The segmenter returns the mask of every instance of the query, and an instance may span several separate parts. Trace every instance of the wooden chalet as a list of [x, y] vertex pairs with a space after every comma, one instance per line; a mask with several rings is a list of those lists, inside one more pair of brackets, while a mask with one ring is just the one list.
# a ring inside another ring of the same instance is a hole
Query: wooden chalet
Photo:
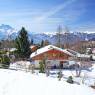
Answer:
[[40, 61], [45, 59], [47, 63], [48, 63], [52, 66], [59, 66], [59, 65], [64, 63], [64, 61], [69, 60], [69, 58], [74, 56], [72, 53], [65, 49], [62, 49], [52, 45], [47, 45], [49, 46], [46, 46], [37, 50], [30, 55], [30, 59], [34, 61], [32, 62], [34, 62], [36, 67], [39, 67], [39, 63]]

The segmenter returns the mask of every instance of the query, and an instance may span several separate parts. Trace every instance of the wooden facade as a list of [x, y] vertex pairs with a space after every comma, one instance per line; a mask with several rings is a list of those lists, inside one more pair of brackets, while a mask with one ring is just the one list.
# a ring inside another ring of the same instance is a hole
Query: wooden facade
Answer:
[[[34, 60], [41, 60], [45, 59], [50, 60], [68, 60], [70, 56], [70, 55], [67, 54], [61, 51], [54, 49], [50, 50], [46, 52], [44, 52], [40, 54], [39, 54], [32, 58]], [[36, 53], [37, 53], [37, 52], [36, 51]]]
[[65, 61], [68, 61], [71, 57], [75, 56], [73, 54], [66, 49], [62, 49], [58, 47], [51, 45], [47, 45], [49, 46], [46, 46], [37, 50], [30, 55], [31, 61], [31, 63], [32, 61], [34, 65], [35, 63], [35, 68], [39, 68], [40, 65], [39, 64], [42, 60], [46, 60], [44, 61], [51, 67], [59, 67], [61, 64], [61, 67], [65, 67], [62, 65], [65, 65], [63, 64], [67, 62]]

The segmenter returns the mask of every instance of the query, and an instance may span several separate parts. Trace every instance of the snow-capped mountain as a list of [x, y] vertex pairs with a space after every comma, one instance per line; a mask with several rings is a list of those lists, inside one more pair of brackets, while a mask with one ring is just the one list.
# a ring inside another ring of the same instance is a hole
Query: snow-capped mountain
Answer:
[[14, 39], [14, 38], [17, 34], [17, 32], [14, 28], [9, 25], [2, 24], [0, 27], [0, 40], [3, 39], [7, 39], [9, 36]]
[[1, 30], [5, 30], [14, 29], [9, 25], [8, 25], [2, 24], [0, 27]]
[[[61, 33], [60, 39], [62, 42], [63, 44], [66, 40], [70, 43], [75, 42], [78, 40], [87, 40], [88, 39], [89, 40], [94, 38], [95, 40], [95, 33], [88, 33], [74, 32], [70, 32], [67, 36], [63, 33], [62, 35]], [[48, 40], [50, 43], [55, 44], [57, 41], [57, 33], [55, 32], [51, 33], [47, 32], [41, 33], [28, 32], [29, 36], [29, 39], [33, 39], [34, 41], [34, 43], [39, 43], [43, 40]], [[2, 24], [0, 27], [0, 40], [5, 39], [7, 39], [10, 35], [11, 39], [15, 39], [18, 34], [18, 31], [9, 25]]]
[[[86, 33], [82, 33], [78, 32], [77, 33], [71, 32], [73, 33], [69, 33], [67, 36], [63, 33], [62, 35], [61, 33], [60, 39], [62, 43], [66, 42], [66, 39], [69, 43], [73, 43], [79, 40], [82, 41], [86, 40], [90, 40], [94, 38], [95, 38], [95, 33], [88, 33], [90, 34]], [[51, 34], [53, 33], [48, 34], [50, 33], [46, 33], [34, 34], [30, 33], [29, 36], [30, 38], [34, 40], [35, 43], [38, 43], [42, 41], [43, 40], [48, 40], [49, 42], [53, 44], [57, 43], [58, 39], [58, 37], [56, 33]]]

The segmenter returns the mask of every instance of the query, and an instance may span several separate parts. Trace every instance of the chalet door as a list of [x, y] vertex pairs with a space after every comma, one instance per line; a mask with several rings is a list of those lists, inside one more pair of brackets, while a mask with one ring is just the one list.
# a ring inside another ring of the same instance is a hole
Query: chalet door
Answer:
[[59, 67], [62, 69], [63, 69], [63, 61], [60, 61]]

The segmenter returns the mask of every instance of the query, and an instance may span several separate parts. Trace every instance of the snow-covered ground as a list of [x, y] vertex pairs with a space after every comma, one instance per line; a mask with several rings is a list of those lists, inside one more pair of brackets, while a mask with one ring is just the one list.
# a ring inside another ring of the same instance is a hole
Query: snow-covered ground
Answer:
[[70, 84], [63, 80], [59, 81], [57, 80], [59, 79], [55, 78], [51, 77], [52, 76], [46, 77], [46, 75], [44, 74], [40, 74], [38, 73], [32, 74], [29, 72], [20, 71], [10, 70], [0, 69], [0, 95], [95, 95], [95, 90], [91, 88], [84, 85]]
[[[64, 69], [62, 70], [63, 76], [62, 80], [66, 81], [69, 76], [72, 76], [74, 81], [78, 84], [82, 84], [80, 83], [84, 82], [84, 84], [88, 86], [95, 85], [95, 65], [93, 62], [93, 66], [90, 68], [88, 69], [90, 70], [82, 70], [81, 72], [81, 76], [80, 77], [76, 77], [76, 71], [74, 70]], [[10, 69], [20, 70], [24, 71], [27, 69], [25, 68], [21, 68], [29, 65], [29, 62], [25, 61], [19, 61], [10, 65]], [[50, 77], [55, 78], [57, 78], [59, 70], [57, 69], [58, 70], [54, 69], [56, 70], [50, 70], [50, 74], [51, 72]], [[40, 71], [36, 70], [34, 71], [37, 73]]]

